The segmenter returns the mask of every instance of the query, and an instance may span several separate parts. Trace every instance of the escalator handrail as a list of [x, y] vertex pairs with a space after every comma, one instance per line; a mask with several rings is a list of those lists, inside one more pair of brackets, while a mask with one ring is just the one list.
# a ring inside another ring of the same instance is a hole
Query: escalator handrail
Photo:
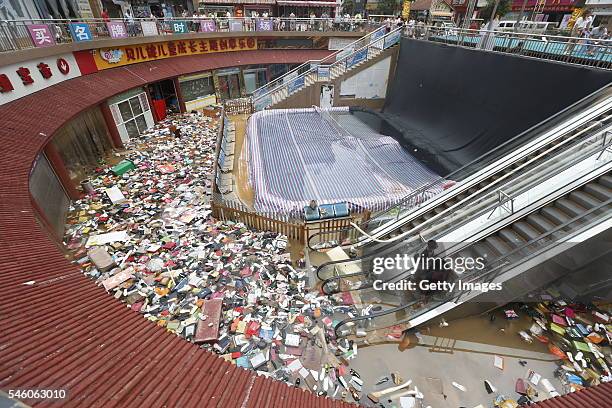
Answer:
[[[565, 228], [570, 224], [579, 220], [607, 206], [612, 205], [612, 197], [601, 204], [586, 211], [578, 215], [553, 229], [542, 234], [530, 240], [508, 253], [503, 255], [488, 263], [498, 262], [502, 259], [516, 254], [524, 249], [528, 246], [549, 236]], [[375, 318], [397, 312], [413, 305], [420, 301], [416, 301], [408, 304], [399, 306], [380, 312], [365, 316], [358, 316], [353, 318], [345, 319], [338, 323], [334, 328], [336, 337], [340, 337], [338, 331], [340, 327], [350, 322], [355, 322]], [[471, 283], [481, 279], [501, 268], [508, 265], [508, 263], [503, 263], [490, 270], [471, 278], [466, 283]], [[436, 302], [441, 304], [451, 302], [458, 302], [462, 296], [471, 291], [466, 291], [453, 295], [446, 299]], [[501, 270], [489, 280], [494, 281], [501, 273]], [[430, 309], [411, 317], [411, 320], [432, 309]], [[524, 257], [520, 259], [520, 263], [527, 261], [527, 258]], [[608, 217], [612, 217], [612, 212], [610, 212]], [[530, 257], [537, 254], [532, 253]], [[553, 240], [549, 242], [557, 242]], [[474, 242], [473, 245], [479, 242]], [[453, 252], [451, 255], [457, 253]]]
[[[461, 251], [475, 243], [481, 241], [485, 237], [478, 237], [482, 234], [482, 230], [478, 230], [468, 237], [457, 243], [449, 247], [444, 248], [443, 252], [449, 252], [453, 253]], [[531, 210], [526, 214], [521, 215], [521, 219], [525, 217], [529, 214], [542, 208], [557, 200], [568, 193], [564, 192], [557, 195], [547, 195], [537, 200], [530, 204]], [[339, 276], [334, 276], [324, 280], [322, 285], [322, 289], [325, 294], [329, 295], [338, 293], [343, 291], [329, 293], [325, 291], [326, 285], [331, 281], [338, 281], [342, 279], [362, 277], [367, 278], [371, 273], [367, 271], [361, 271], [356, 273]], [[508, 223], [507, 221], [508, 217], [505, 217], [486, 227], [486, 236], [491, 235], [502, 229], [507, 227]], [[582, 156], [582, 160], [595, 155], [611, 147], [612, 147], [612, 139], [607, 144], [603, 144], [599, 149], [590, 152], [586, 155]], [[387, 282], [396, 282], [403, 279], [406, 274], [410, 271], [403, 271], [398, 274], [384, 281]], [[564, 191], [569, 186], [575, 183], [577, 179], [572, 179], [562, 186], [557, 188], [557, 191]], [[590, 170], [589, 175], [596, 173], [609, 164], [609, 161], [594, 169]], [[580, 184], [582, 186], [601, 176], [600, 174], [592, 177], [587, 181], [581, 181]], [[362, 290], [370, 288], [372, 285], [359, 287], [351, 290]], [[414, 249], [413, 253], [418, 253], [423, 250], [423, 245]], [[374, 258], [380, 254], [367, 255]], [[574, 147], [586, 141], [582, 141], [572, 146]], [[480, 214], [486, 213], [489, 210], [483, 210]], [[471, 243], [465, 246], [465, 242]], [[509, 216], [516, 215], [511, 213]], [[439, 237], [438, 235], [434, 239]]]
[[[518, 172], [520, 177], [526, 177], [529, 173], [520, 174], [521, 170], [526, 166], [543, 157], [545, 157], [544, 161], [536, 166], [533, 170], [539, 169], [544, 164], [561, 156], [570, 149], [597, 137], [606, 132], [610, 125], [604, 129], [602, 128], [594, 134], [588, 135], [587, 138], [580, 140], [575, 140], [580, 136], [599, 126], [601, 124], [593, 124], [567, 139], [543, 152], [539, 153], [538, 156], [530, 160], [486, 186], [473, 193], [422, 223], [397, 237], [405, 236], [411, 234], [416, 237], [416, 233], [423, 228], [423, 226], [428, 225], [437, 220], [442, 216], [456, 211], [458, 207], [469, 204], [473, 199], [483, 191], [489, 190], [493, 185]], [[375, 254], [369, 254], [355, 258], [325, 262], [317, 267], [316, 272], [317, 277], [324, 282], [334, 278], [321, 277], [321, 271], [332, 266], [344, 263], [361, 261], [368, 258], [376, 256]], [[589, 151], [586, 156], [581, 156], [573, 160], [572, 164], [581, 161], [595, 153]], [[480, 211], [477, 216], [492, 209], [490, 206]], [[571, 141], [575, 142], [570, 146], [563, 146]], [[345, 277], [353, 275], [357, 276], [361, 273], [357, 273], [343, 276]], [[608, 145], [604, 145], [597, 152], [605, 149]], [[550, 152], [556, 150], [553, 156], [548, 156]], [[388, 243], [391, 247], [397, 240]], [[475, 198], [482, 201], [483, 197]], [[492, 204], [493, 209], [498, 205]], [[491, 194], [492, 192], [486, 193]]]
[[[413, 191], [403, 198], [397, 203], [373, 217], [361, 223], [360, 226], [364, 226], [370, 223], [374, 220], [382, 218], [387, 214], [401, 206], [409, 200], [421, 195], [448, 180], [453, 180], [457, 175], [476, 164], [481, 162], [488, 156], [508, 146], [526, 136], [527, 134], [538, 131], [542, 126], [549, 126], [551, 121], [563, 115], [568, 114], [571, 110], [591, 107], [592, 99], [598, 98], [607, 91], [612, 88], [612, 83], [609, 83], [558, 112], [552, 115], [522, 132], [498, 146], [494, 149], [480, 156], [444, 177], [441, 177], [432, 182]], [[318, 251], [310, 245], [313, 238], [320, 235], [330, 234], [330, 231], [313, 233], [306, 241], [310, 250]], [[355, 228], [351, 226], [337, 229], [333, 232], [351, 231]], [[550, 135], [551, 141], [561, 136]], [[423, 202], [419, 199], [417, 205]], [[515, 159], [519, 161], [520, 157]], [[587, 106], [583, 106], [586, 102]]]

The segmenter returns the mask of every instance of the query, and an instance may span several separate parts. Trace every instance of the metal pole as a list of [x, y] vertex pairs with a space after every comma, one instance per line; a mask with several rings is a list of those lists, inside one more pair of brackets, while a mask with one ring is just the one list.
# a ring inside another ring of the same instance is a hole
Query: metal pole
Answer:
[[464, 20], [462, 26], [465, 29], [469, 29], [471, 21], [472, 16], [474, 12], [475, 7], [478, 0], [469, 0], [468, 6]]
[[520, 12], [517, 18], [516, 25], [515, 23], [514, 31], [518, 31], [518, 27], [525, 10], [526, 6], [528, 0], [523, 0], [523, 1]]

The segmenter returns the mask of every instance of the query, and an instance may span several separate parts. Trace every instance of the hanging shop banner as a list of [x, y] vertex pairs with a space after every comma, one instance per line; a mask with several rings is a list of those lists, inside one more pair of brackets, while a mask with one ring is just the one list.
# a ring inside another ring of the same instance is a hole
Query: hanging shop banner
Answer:
[[98, 69], [105, 69], [114, 68], [120, 66], [174, 57], [224, 52], [253, 50], [257, 50], [257, 40], [254, 38], [226, 38], [222, 39], [201, 39], [174, 41], [169, 41], [139, 45], [99, 49], [93, 51], [94, 62]]
[[75, 42], [92, 41], [93, 37], [87, 23], [69, 23], [69, 27], [72, 37]]
[[28, 31], [33, 42], [36, 47], [46, 47], [55, 45], [55, 40], [49, 26], [45, 24], [32, 24], [27, 26]]
[[127, 38], [128, 34], [125, 26], [123, 22], [119, 21], [112, 21], [106, 23], [109, 34], [111, 38], [116, 39]]
[[216, 25], [214, 20], [202, 20], [200, 24], [200, 32], [215, 32], [216, 30]]
[[349, 68], [360, 63], [361, 62], [366, 60], [368, 52], [368, 48], [367, 47], [357, 52], [347, 59], [346, 63], [346, 67]]
[[404, 0], [402, 8], [402, 17], [404, 20], [408, 20], [409, 18], [411, 5], [411, 1], [409, 0]]
[[155, 36], [159, 35], [156, 22], [152, 21], [141, 21], [141, 27], [143, 35], [144, 36]]
[[389, 35], [385, 38], [384, 45], [384, 49], [386, 49], [398, 43], [401, 37], [401, 30], [399, 30]]
[[573, 27], [577, 19], [581, 16], [583, 12], [583, 8], [575, 8], [571, 15], [570, 19], [569, 20], [566, 25], [567, 29], [573, 29]]
[[172, 29], [173, 33], [178, 34], [184, 34], [189, 33], [189, 29], [186, 21], [173, 21], [171, 24]]
[[258, 19], [257, 22], [257, 31], [273, 31], [273, 24], [272, 20], [264, 19]]

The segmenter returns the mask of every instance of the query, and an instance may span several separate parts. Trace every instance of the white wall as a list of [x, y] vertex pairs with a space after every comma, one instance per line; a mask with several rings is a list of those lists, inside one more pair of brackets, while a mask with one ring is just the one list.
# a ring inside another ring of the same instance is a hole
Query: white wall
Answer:
[[340, 97], [347, 96], [354, 96], [355, 98], [372, 99], [385, 98], [391, 62], [391, 55], [369, 67], [342, 81], [340, 89]]

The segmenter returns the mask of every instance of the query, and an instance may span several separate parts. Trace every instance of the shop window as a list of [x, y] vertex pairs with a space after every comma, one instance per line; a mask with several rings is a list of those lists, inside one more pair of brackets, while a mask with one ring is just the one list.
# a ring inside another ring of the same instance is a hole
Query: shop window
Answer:
[[48, 222], [51, 226], [58, 237], [63, 237], [66, 217], [70, 201], [52, 167], [44, 154], [40, 154], [36, 160], [30, 175], [29, 184], [30, 193]]
[[203, 98], [215, 93], [213, 81], [211, 74], [204, 74], [194, 77], [190, 77], [179, 80], [184, 102], [187, 102]]
[[[149, 128], [145, 115], [149, 112], [149, 105], [144, 92], [111, 106], [111, 111], [113, 111], [116, 124], [120, 128], [123, 124], [129, 138], [137, 137], [142, 133]], [[116, 109], [118, 109], [120, 116], [116, 115]]]
[[267, 68], [260, 68], [258, 69], [252, 69], [244, 70], [243, 72], [245, 87], [247, 94], [251, 94], [258, 88], [266, 84], [267, 82]]
[[76, 183], [85, 178], [88, 171], [98, 165], [100, 159], [104, 157], [112, 151], [112, 148], [107, 127], [100, 109], [97, 107], [81, 113], [63, 126], [56, 132], [51, 142], [60, 155], [68, 172], [71, 179]]

